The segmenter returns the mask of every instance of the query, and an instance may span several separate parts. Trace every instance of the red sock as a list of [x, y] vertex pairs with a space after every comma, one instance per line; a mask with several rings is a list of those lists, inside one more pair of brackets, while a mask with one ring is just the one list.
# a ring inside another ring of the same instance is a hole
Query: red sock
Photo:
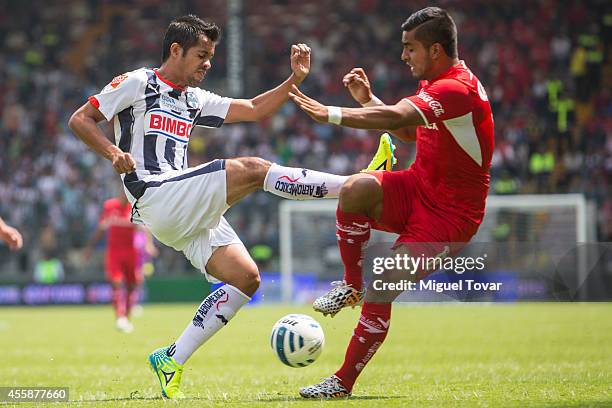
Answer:
[[129, 316], [133, 307], [137, 302], [138, 298], [138, 287], [134, 287], [128, 286], [126, 290], [125, 302], [126, 306], [126, 315]]
[[358, 290], [362, 290], [363, 282], [362, 266], [363, 250], [370, 237], [371, 219], [364, 215], [345, 212], [338, 208], [336, 214], [336, 221], [338, 244], [343, 264], [345, 268], [344, 275], [344, 281], [349, 285]]
[[365, 366], [385, 340], [389, 328], [391, 311], [391, 303], [379, 304], [365, 302], [362, 308], [360, 320], [354, 331], [345, 355], [345, 359], [343, 365], [335, 374], [340, 378], [341, 382], [347, 389], [352, 390], [354, 384], [357, 378]]
[[126, 308], [125, 293], [122, 287], [112, 287], [112, 304], [115, 311], [116, 317], [126, 317]]

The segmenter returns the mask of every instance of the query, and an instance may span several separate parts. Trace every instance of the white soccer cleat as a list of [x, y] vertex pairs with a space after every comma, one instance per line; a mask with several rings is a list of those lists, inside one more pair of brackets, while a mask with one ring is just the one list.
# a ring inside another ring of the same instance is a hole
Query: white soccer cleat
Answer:
[[335, 281], [331, 284], [335, 287], [326, 294], [316, 299], [313, 303], [313, 309], [316, 311], [321, 313], [325, 316], [329, 314], [332, 318], [344, 307], [354, 307], [361, 304], [363, 301], [365, 293], [365, 289], [359, 291], [351, 286], [347, 285], [344, 281]]
[[128, 319], [127, 317], [118, 317], [116, 321], [116, 328], [120, 331], [124, 333], [131, 333], [134, 329], [132, 324]]
[[307, 387], [301, 388], [299, 392], [302, 397], [307, 398], [317, 398], [321, 399], [332, 398], [345, 398], [351, 396], [351, 392], [341, 384], [340, 379], [335, 375], [330, 376], [332, 377], [324, 378], [322, 382]]

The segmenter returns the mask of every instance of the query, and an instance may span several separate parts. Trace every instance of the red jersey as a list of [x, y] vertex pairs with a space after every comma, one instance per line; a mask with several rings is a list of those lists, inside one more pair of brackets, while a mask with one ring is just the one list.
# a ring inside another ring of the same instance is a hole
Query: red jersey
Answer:
[[135, 225], [130, 223], [131, 215], [131, 206], [129, 202], [123, 204], [115, 197], [104, 202], [103, 209], [100, 219], [100, 223], [105, 222], [109, 222], [109, 227], [107, 231], [107, 249], [109, 252], [114, 251], [119, 251], [134, 250], [134, 239]]
[[494, 145], [494, 124], [490, 105], [484, 87], [462, 61], [432, 81], [420, 81], [417, 94], [405, 99], [420, 113], [426, 124], [416, 128], [416, 159], [410, 170], [414, 172], [420, 189], [429, 205], [446, 213], [453, 214], [477, 223], [482, 221], [489, 182], [489, 172]]

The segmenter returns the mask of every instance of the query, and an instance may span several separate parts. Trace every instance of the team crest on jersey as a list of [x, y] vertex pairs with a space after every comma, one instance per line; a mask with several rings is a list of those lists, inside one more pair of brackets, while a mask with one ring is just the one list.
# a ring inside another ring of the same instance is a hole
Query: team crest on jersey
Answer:
[[196, 108], [198, 104], [197, 99], [194, 93], [192, 92], [187, 92], [186, 95], [186, 103], [188, 108]]
[[109, 85], [113, 88], [117, 88], [124, 80], [128, 78], [128, 75], [126, 74], [122, 74], [113, 78]]
[[191, 120], [180, 116], [171, 112], [160, 109], [153, 109], [145, 115], [145, 134], [155, 134], [165, 136], [180, 142], [187, 143], [193, 126]]

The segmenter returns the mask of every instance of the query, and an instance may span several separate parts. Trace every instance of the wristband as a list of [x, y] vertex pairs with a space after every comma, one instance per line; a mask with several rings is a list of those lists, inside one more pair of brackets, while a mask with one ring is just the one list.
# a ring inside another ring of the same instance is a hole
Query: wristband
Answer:
[[380, 106], [385, 104], [382, 101], [374, 95], [372, 95], [372, 98], [367, 102], [361, 105], [364, 107]]
[[328, 111], [328, 123], [331, 123], [336, 125], [340, 125], [342, 120], [342, 112], [340, 107], [334, 106], [329, 106], [327, 107]]

